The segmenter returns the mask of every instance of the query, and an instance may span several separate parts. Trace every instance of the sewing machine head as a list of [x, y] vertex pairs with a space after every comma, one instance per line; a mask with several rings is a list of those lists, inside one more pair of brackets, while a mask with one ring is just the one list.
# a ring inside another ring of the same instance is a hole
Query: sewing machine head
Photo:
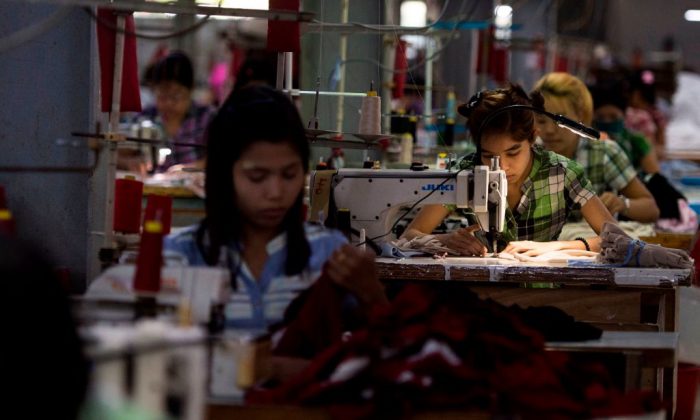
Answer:
[[396, 240], [394, 229], [398, 220], [419, 206], [427, 204], [450, 204], [460, 208], [469, 208], [474, 212], [482, 229], [489, 236], [489, 246], [505, 228], [505, 210], [507, 206], [507, 179], [504, 171], [500, 168], [496, 157], [491, 166], [477, 166], [471, 170], [411, 170], [341, 169], [337, 171], [317, 171], [312, 174], [310, 185], [311, 207], [309, 220], [323, 222], [333, 217], [337, 209], [349, 209], [353, 231], [365, 230], [366, 238], [378, 241]]

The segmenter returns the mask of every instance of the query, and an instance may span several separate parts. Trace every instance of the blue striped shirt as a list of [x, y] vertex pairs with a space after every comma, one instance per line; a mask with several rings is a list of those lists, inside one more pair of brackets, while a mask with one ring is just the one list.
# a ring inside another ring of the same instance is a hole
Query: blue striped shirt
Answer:
[[[347, 242], [346, 238], [338, 231], [323, 228], [317, 225], [306, 224], [305, 229], [311, 252], [308, 265], [299, 275], [289, 276], [285, 274], [286, 248], [286, 234], [281, 234], [271, 240], [266, 247], [268, 256], [259, 279], [255, 279], [237, 251], [232, 247], [227, 248], [228, 255], [221, 260], [221, 265], [227, 265], [236, 271], [235, 285], [225, 310], [227, 327], [237, 329], [264, 330], [271, 325], [282, 320], [285, 310], [292, 300], [316, 281], [320, 275], [323, 265], [337, 248]], [[192, 265], [207, 265], [196, 243], [197, 225], [165, 238], [164, 249], [181, 254]]]

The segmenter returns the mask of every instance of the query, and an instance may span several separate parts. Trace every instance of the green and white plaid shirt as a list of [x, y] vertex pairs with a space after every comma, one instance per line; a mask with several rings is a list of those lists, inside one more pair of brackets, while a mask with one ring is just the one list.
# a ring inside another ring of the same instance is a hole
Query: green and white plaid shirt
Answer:
[[[585, 138], [580, 138], [574, 160], [582, 166], [586, 177], [591, 183], [593, 189], [598, 196], [606, 191], [611, 191], [616, 193], [624, 188], [635, 178], [637, 173], [623, 149], [615, 141], [603, 140], [592, 140]], [[569, 221], [578, 222], [583, 218], [580, 210], [574, 210], [569, 217]]]
[[[533, 164], [529, 175], [521, 187], [522, 196], [515, 210], [506, 209], [506, 228], [499, 243], [499, 248], [513, 240], [551, 241], [557, 239], [572, 210], [579, 208], [595, 195], [591, 184], [586, 178], [582, 167], [575, 162], [553, 152], [545, 150], [535, 144], [533, 148]], [[461, 168], [468, 169], [474, 166], [474, 154], [465, 157], [460, 163]], [[465, 215], [472, 222], [475, 216], [468, 209]], [[448, 206], [451, 210], [455, 210], [455, 206]]]
[[585, 138], [580, 138], [574, 160], [583, 166], [585, 176], [590, 180], [595, 192], [599, 195], [606, 191], [619, 191], [626, 187], [632, 179], [636, 178], [636, 171], [627, 156], [624, 150], [614, 141], [595, 141]]

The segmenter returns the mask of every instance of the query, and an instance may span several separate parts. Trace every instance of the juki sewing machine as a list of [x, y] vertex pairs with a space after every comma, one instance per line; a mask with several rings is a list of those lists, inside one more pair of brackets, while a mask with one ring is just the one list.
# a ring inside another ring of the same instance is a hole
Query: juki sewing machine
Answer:
[[[459, 208], [470, 208], [475, 214], [482, 230], [486, 233], [489, 246], [494, 246], [499, 234], [504, 231], [507, 202], [507, 180], [505, 172], [500, 169], [499, 158], [493, 157], [490, 166], [478, 166], [468, 170], [429, 170], [422, 166], [404, 170], [344, 169], [329, 171], [314, 171], [310, 183], [310, 193], [311, 201], [310, 220], [322, 222], [325, 215], [331, 217], [337, 209], [347, 209], [350, 213], [350, 226], [359, 233], [363, 228], [367, 239], [384, 241], [396, 239], [393, 229], [400, 218], [417, 205], [434, 204], [452, 204]], [[402, 209], [405, 213], [399, 214]]]

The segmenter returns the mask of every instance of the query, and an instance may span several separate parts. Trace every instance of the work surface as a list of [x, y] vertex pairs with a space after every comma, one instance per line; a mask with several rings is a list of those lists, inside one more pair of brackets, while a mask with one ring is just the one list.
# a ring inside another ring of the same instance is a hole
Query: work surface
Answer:
[[563, 262], [550, 263], [542, 262], [521, 262], [505, 259], [489, 257], [483, 258], [474, 257], [464, 258], [459, 257], [440, 259], [425, 257], [399, 259], [377, 258], [377, 264], [380, 278], [395, 280], [451, 280], [462, 281], [515, 283], [540, 282], [555, 282], [560, 284], [658, 287], [686, 286], [691, 284], [693, 274], [691, 269], [641, 268], [598, 266], [570, 266]]

